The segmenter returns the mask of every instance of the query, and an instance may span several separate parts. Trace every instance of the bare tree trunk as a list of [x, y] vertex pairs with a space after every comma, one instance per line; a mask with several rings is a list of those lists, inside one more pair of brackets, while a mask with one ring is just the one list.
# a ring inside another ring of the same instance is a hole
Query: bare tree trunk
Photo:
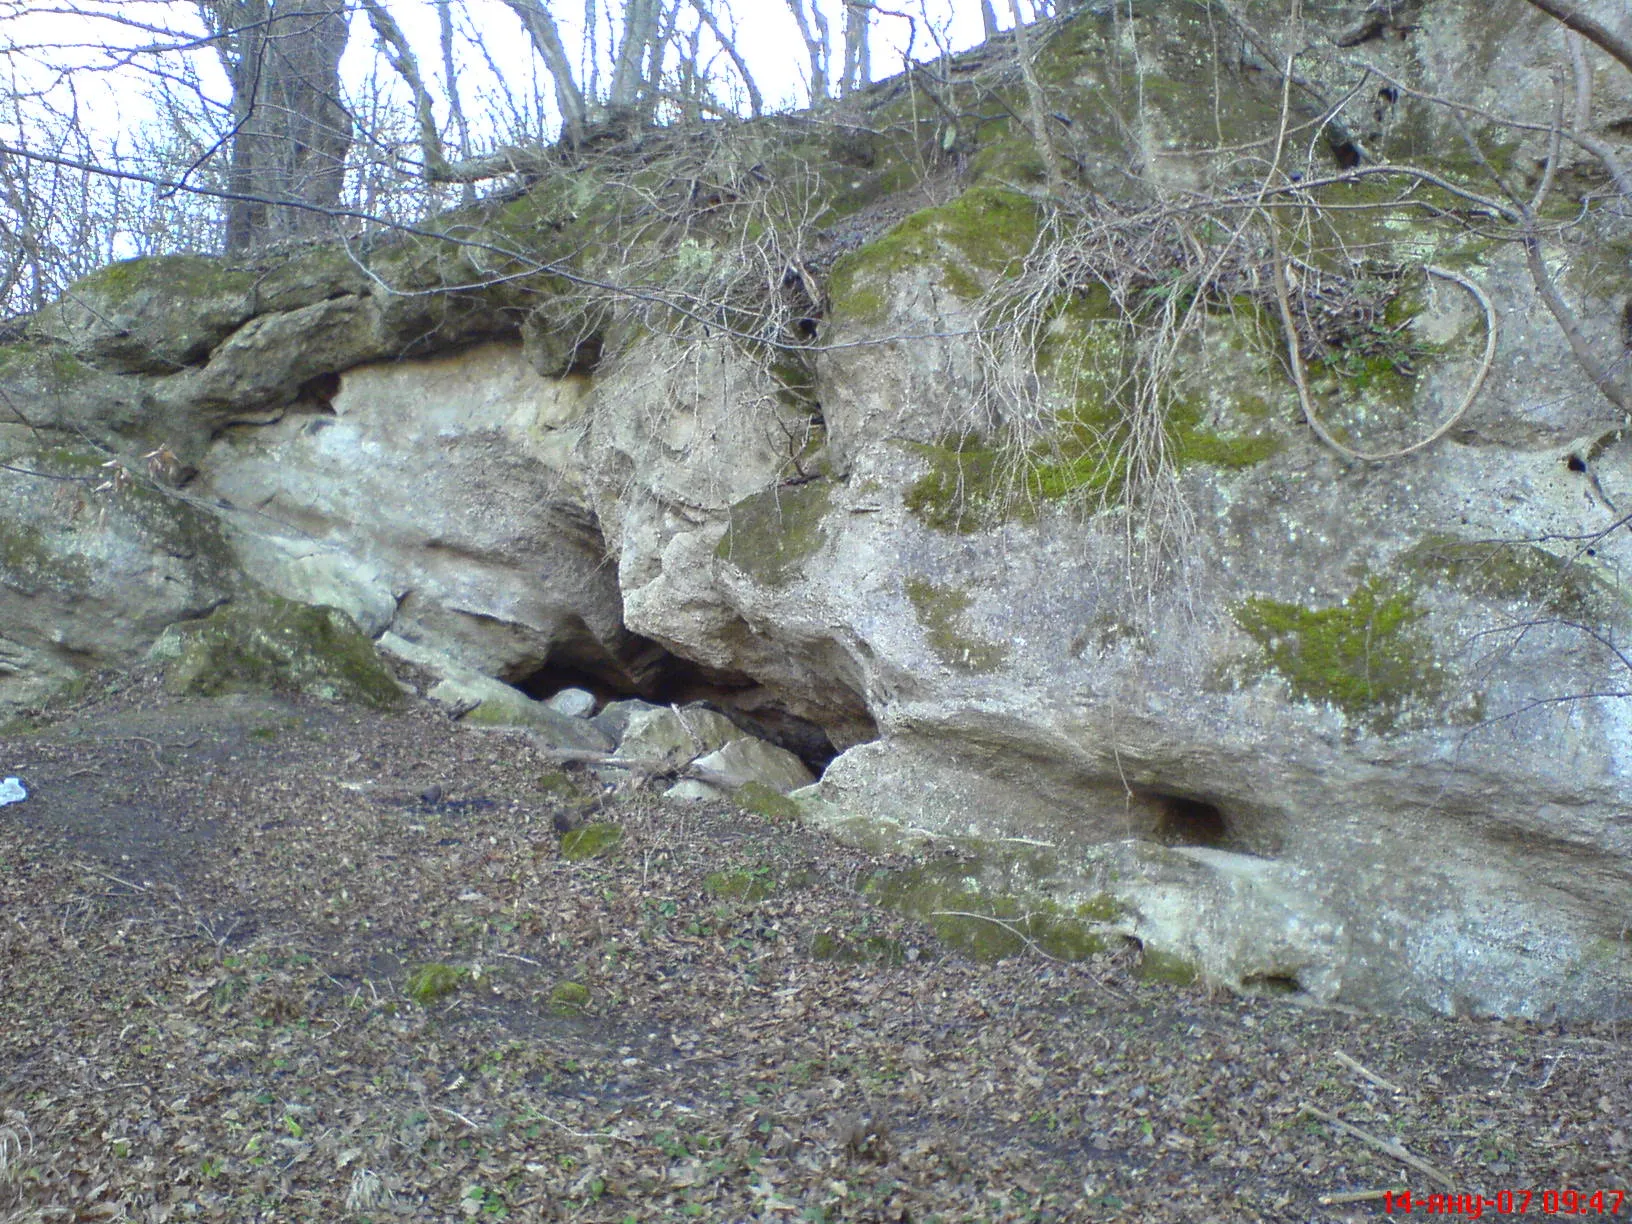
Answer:
[[804, 6], [804, 0], [785, 0], [794, 18], [807, 49], [810, 67], [810, 100], [812, 105], [817, 105], [829, 99], [828, 66], [831, 60], [831, 43], [826, 19], [816, 0], [812, 0], [808, 16]]
[[703, 22], [734, 64], [748, 94], [752, 116], [757, 118], [763, 113], [763, 99], [755, 81], [733, 40], [724, 33], [705, 0], [690, 0]]
[[344, 0], [197, 0], [232, 84], [234, 123], [229, 187], [236, 192], [298, 202], [294, 208], [236, 199], [228, 207], [226, 251], [233, 255], [275, 238], [316, 234], [328, 226], [323, 211], [337, 206], [344, 181], [346, 158], [352, 142], [352, 119], [339, 99], [339, 63], [347, 42], [348, 25]]
[[543, 0], [501, 0], [521, 19], [530, 39], [552, 75], [558, 106], [562, 116], [564, 137], [571, 145], [581, 142], [585, 134], [588, 116], [584, 95], [580, 90], [554, 20]]
[[989, 41], [997, 36], [1000, 30], [996, 13], [993, 7], [992, 0], [980, 0], [984, 34], [984, 40]]
[[623, 29], [607, 103], [614, 111], [635, 111], [641, 101], [647, 82], [646, 58], [658, 41], [660, 8], [658, 0], [626, 0]]
[[363, 5], [380, 47], [388, 62], [409, 89], [420, 143], [424, 176], [427, 182], [441, 181], [446, 176], [447, 162], [435, 118], [433, 104], [420, 72], [417, 59], [401, 28], [378, 0], [363, 0]]
[[865, 0], [846, 0], [845, 51], [844, 72], [840, 88], [841, 98], [870, 84], [870, 54], [869, 39], [871, 8]]
[[1045, 165], [1050, 196], [1057, 201], [1064, 197], [1064, 175], [1049, 125], [1049, 116], [1043, 92], [1032, 63], [1028, 30], [1017, 0], [1008, 0], [1015, 23], [1014, 29], [1016, 53], [1027, 92], [1029, 115], [1034, 143]]
[[[470, 157], [470, 136], [468, 123], [463, 109], [453, 56], [454, 34], [450, 0], [436, 0], [441, 61], [451, 119], [458, 134], [457, 159], [464, 160]], [[468, 183], [463, 187], [462, 198], [465, 204], [473, 203], [475, 197], [474, 188]]]

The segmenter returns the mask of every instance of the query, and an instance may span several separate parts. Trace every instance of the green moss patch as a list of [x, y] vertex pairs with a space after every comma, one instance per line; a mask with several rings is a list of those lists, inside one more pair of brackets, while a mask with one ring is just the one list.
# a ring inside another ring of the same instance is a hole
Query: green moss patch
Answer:
[[1198, 966], [1182, 957], [1146, 947], [1135, 974], [1143, 980], [1167, 982], [1178, 985], [1189, 985], [1195, 982], [1200, 975]]
[[904, 501], [906, 508], [928, 526], [945, 532], [972, 533], [1008, 516], [1009, 497], [1005, 496], [1000, 478], [1002, 458], [999, 450], [974, 433], [951, 434], [936, 444], [914, 444], [913, 449], [929, 462], [929, 470], [908, 488]]
[[1012, 274], [1037, 239], [1038, 207], [1022, 193], [988, 185], [977, 185], [947, 204], [913, 213], [879, 238], [842, 257], [834, 265], [828, 285], [835, 315], [860, 321], [879, 321], [886, 313], [888, 286], [893, 278], [922, 266], [936, 269], [947, 288], [969, 302], [982, 297], [987, 279]]
[[580, 861], [611, 854], [622, 844], [623, 830], [619, 825], [608, 823], [593, 823], [570, 831], [561, 839], [560, 850], [562, 858], [571, 861]]
[[121, 305], [143, 294], [161, 295], [164, 300], [179, 298], [226, 298], [246, 295], [255, 283], [255, 273], [232, 268], [218, 259], [197, 255], [178, 254], [127, 259], [108, 264], [74, 283], [69, 292], [73, 296], [82, 298], [93, 296], [108, 304]]
[[812, 940], [809, 951], [812, 959], [845, 964], [873, 964], [896, 966], [906, 963], [910, 958], [907, 950], [900, 940], [885, 936], [868, 934], [863, 931], [840, 932], [834, 929], [818, 933]]
[[[986, 435], [971, 432], [950, 433], [932, 443], [911, 445], [928, 463], [928, 470], [907, 489], [905, 507], [927, 525], [942, 531], [969, 533], [1010, 519], [1031, 520], [1045, 503], [1071, 503], [1091, 510], [1124, 502], [1142, 464], [1150, 463], [1157, 448], [1175, 469], [1197, 464], [1240, 470], [1272, 458], [1284, 445], [1257, 396], [1258, 416], [1225, 409], [1223, 417], [1243, 417], [1244, 431], [1225, 431], [1208, 424], [1207, 393], [1185, 391], [1183, 379], [1160, 390], [1155, 405], [1133, 404], [1138, 326], [1122, 314], [1102, 284], [1081, 291], [1057, 296], [1036, 332], [1034, 362], [1048, 401], [1042, 419], [1023, 438], [1010, 429]], [[998, 317], [990, 323], [996, 328], [1030, 326]], [[1138, 416], [1160, 411], [1160, 422], [1142, 423]]]
[[751, 781], [738, 788], [734, 796], [736, 803], [744, 810], [778, 823], [796, 824], [802, 819], [798, 803], [764, 782]]
[[789, 586], [801, 573], [804, 563], [824, 546], [828, 538], [824, 521], [831, 507], [831, 491], [827, 481], [812, 481], [801, 485], [781, 486], [759, 492], [731, 506], [729, 526], [716, 548], [716, 556], [729, 562], [764, 585], [779, 589]]
[[96, 371], [76, 357], [64, 346], [49, 341], [23, 340], [0, 346], [0, 376], [7, 379], [30, 380], [46, 390], [66, 391], [92, 377]]
[[944, 663], [958, 670], [977, 673], [990, 672], [1001, 666], [1007, 656], [1007, 647], [960, 629], [959, 625], [971, 603], [970, 595], [951, 587], [939, 586], [921, 578], [909, 578], [903, 586], [930, 646]]
[[717, 898], [749, 904], [761, 901], [774, 894], [776, 890], [775, 882], [768, 868], [757, 868], [712, 872], [705, 876], [703, 883], [704, 891]]
[[1467, 593], [1485, 599], [1521, 602], [1563, 618], [1599, 623], [1626, 617], [1626, 605], [1606, 583], [1580, 564], [1531, 544], [1466, 539], [1449, 533], [1431, 533], [1395, 560], [1394, 567], [1409, 575], [1448, 582]]
[[581, 983], [570, 981], [559, 982], [551, 991], [548, 1005], [551, 1013], [560, 1016], [574, 1016], [582, 1014], [588, 1007], [591, 999], [591, 991]]
[[1112, 941], [1103, 928], [1121, 912], [1109, 897], [1070, 912], [1050, 900], [989, 889], [983, 882], [984, 871], [961, 860], [940, 860], [899, 871], [878, 873], [864, 891], [879, 904], [925, 922], [943, 944], [977, 961], [992, 961], [1034, 948], [1060, 960], [1081, 960], [1105, 949]]
[[348, 701], [388, 710], [403, 704], [403, 693], [368, 639], [345, 613], [330, 607], [312, 607], [264, 593], [259, 599], [221, 606], [206, 619], [171, 626], [154, 646], [151, 656], [166, 663], [166, 685], [172, 692], [215, 695], [231, 692], [291, 691], [332, 701]]
[[31, 523], [0, 519], [0, 585], [29, 594], [45, 589], [52, 589], [71, 595], [81, 595], [89, 592], [95, 577], [85, 556], [56, 551], [40, 528]]
[[428, 1005], [457, 991], [469, 976], [466, 970], [440, 963], [428, 963], [417, 967], [409, 974], [405, 988], [409, 997], [422, 1005]]
[[1443, 689], [1443, 675], [1428, 638], [1415, 627], [1425, 615], [1408, 589], [1390, 587], [1381, 576], [1369, 576], [1341, 604], [1319, 610], [1261, 598], [1250, 599], [1233, 612], [1237, 623], [1259, 642], [1265, 664], [1284, 678], [1299, 699], [1332, 704], [1351, 716], [1385, 731], [1392, 728], [1409, 702], [1438, 699]]
[[573, 801], [582, 797], [583, 793], [580, 787], [564, 772], [557, 770], [550, 770], [540, 775], [536, 785], [537, 790], [553, 799], [564, 801]]
[[[943, 531], [968, 534], [1011, 519], [1031, 522], [1043, 502], [1102, 504], [1121, 501], [1131, 475], [1133, 426], [1118, 407], [1091, 402], [1058, 416], [1048, 436], [1020, 454], [1000, 439], [994, 441], [971, 433], [951, 434], [932, 444], [914, 444], [912, 449], [928, 461], [928, 470], [907, 489], [903, 505], [927, 526]], [[1178, 469], [1195, 463], [1237, 471], [1268, 460], [1282, 449], [1283, 439], [1269, 431], [1235, 434], [1220, 433], [1201, 426], [1201, 412], [1192, 402], [1173, 404], [1163, 427], [1169, 456]]]

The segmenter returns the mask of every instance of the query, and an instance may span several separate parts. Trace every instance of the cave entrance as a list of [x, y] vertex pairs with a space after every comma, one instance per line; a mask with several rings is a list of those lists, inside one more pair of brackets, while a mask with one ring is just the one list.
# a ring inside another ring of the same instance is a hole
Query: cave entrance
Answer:
[[613, 700], [636, 698], [657, 704], [703, 704], [724, 716], [744, 732], [794, 753], [818, 778], [839, 752], [825, 729], [817, 723], [792, 712], [771, 691], [746, 674], [699, 665], [648, 642], [638, 682], [615, 667], [584, 660], [560, 660], [546, 663], [509, 683], [529, 697], [545, 701], [565, 689], [582, 689], [594, 696], [597, 710]]
[[1146, 791], [1142, 796], [1154, 811], [1153, 834], [1156, 839], [1168, 845], [1228, 848], [1232, 840], [1233, 830], [1223, 810], [1213, 802], [1195, 797], [1157, 791]]

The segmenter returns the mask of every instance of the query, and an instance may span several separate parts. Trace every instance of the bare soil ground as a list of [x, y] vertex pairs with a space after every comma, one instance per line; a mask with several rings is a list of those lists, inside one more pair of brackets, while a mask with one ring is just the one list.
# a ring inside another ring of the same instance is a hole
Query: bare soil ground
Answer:
[[[1632, 1034], [1609, 1027], [1365, 1017], [1213, 995], [1136, 978], [1136, 953], [1070, 966], [1035, 956], [978, 966], [946, 953], [925, 929], [874, 906], [862, 890], [878, 864], [798, 828], [729, 808], [674, 807], [650, 795], [574, 794], [521, 737], [453, 726], [427, 705], [399, 716], [270, 699], [175, 702], [128, 676], [27, 732], [0, 737], [0, 774], [21, 773], [32, 790], [26, 802], [0, 808], [0, 1221], [1341, 1221], [1402, 1214], [1632, 1216]], [[553, 821], [563, 813], [615, 822], [625, 831], [611, 853], [567, 861]], [[409, 985], [423, 965], [449, 968], [415, 999]]]

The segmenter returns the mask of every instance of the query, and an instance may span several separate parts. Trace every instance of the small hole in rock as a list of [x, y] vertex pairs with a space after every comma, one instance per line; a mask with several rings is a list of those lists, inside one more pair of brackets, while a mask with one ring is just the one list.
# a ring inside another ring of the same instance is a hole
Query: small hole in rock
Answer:
[[1244, 976], [1241, 981], [1242, 993], [1250, 995], [1276, 995], [1280, 996], [1303, 993], [1295, 974], [1282, 973], [1280, 974], [1253, 974]]
[[341, 389], [341, 380], [339, 374], [327, 373], [312, 378], [301, 386], [300, 395], [306, 399], [310, 409], [332, 415], [336, 414], [332, 402]]
[[1154, 831], [1156, 838], [1167, 845], [1221, 847], [1227, 843], [1230, 830], [1224, 813], [1217, 805], [1207, 801], [1173, 794], [1155, 793], [1147, 796], [1155, 806], [1156, 816]]

